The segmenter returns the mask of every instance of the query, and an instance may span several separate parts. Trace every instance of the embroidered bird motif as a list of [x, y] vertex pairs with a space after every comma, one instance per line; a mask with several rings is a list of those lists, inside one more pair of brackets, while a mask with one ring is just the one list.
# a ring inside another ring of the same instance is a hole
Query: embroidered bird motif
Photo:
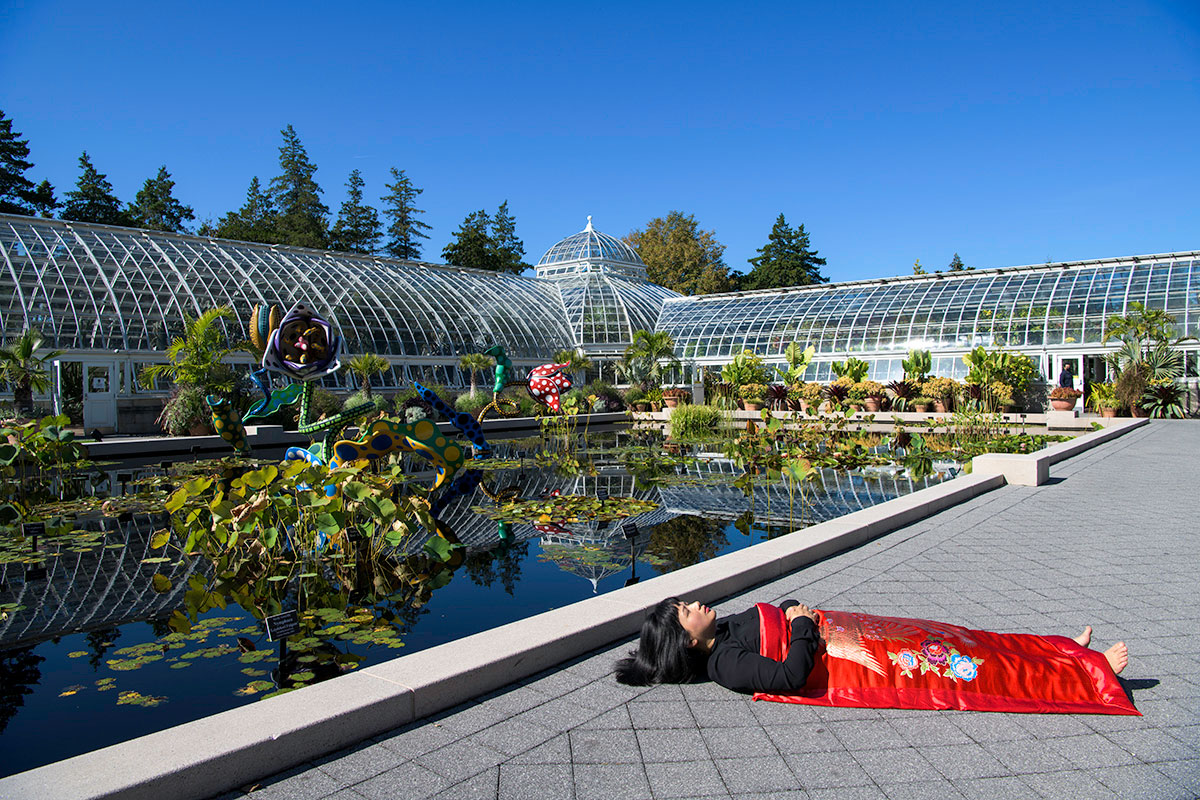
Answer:
[[922, 639], [932, 633], [959, 641], [968, 646], [975, 644], [958, 628], [946, 628], [935, 622], [902, 618], [882, 617], [855, 614], [850, 612], [822, 611], [819, 630], [829, 656], [851, 661], [882, 676], [887, 673], [864, 643], [868, 641], [881, 641]]

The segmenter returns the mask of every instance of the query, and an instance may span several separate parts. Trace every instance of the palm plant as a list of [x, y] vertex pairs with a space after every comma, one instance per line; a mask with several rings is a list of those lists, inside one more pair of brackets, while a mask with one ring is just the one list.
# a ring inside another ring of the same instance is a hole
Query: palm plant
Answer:
[[390, 361], [385, 357], [371, 353], [366, 353], [353, 357], [347, 364], [347, 368], [359, 383], [367, 398], [372, 398], [371, 378], [386, 372], [390, 369]]
[[665, 331], [652, 332], [644, 330], [634, 332], [632, 344], [626, 349], [624, 361], [627, 365], [627, 375], [637, 374], [641, 376], [640, 382], [647, 386], [660, 383], [667, 370], [677, 368], [680, 362], [675, 353], [673, 338]]
[[[593, 365], [592, 361], [586, 355], [579, 351], [574, 349], [564, 349], [556, 352], [554, 356], [554, 363], [567, 364], [567, 371], [578, 378], [581, 378]], [[582, 379], [578, 382], [582, 383]]]
[[229, 347], [228, 339], [218, 322], [233, 317], [232, 309], [226, 305], [203, 312], [196, 318], [185, 317], [184, 335], [175, 337], [165, 353], [170, 362], [147, 366], [141, 371], [139, 379], [144, 384], [150, 384], [162, 377], [179, 386], [194, 386], [212, 394], [232, 392], [237, 381], [237, 375], [231, 367], [223, 362], [232, 353], [247, 349], [249, 345], [241, 341]]
[[460, 357], [459, 364], [460, 368], [469, 372], [469, 380], [470, 386], [469, 395], [474, 396], [477, 388], [476, 377], [477, 373], [489, 369], [495, 363], [493, 357], [478, 353], [469, 353]]
[[0, 379], [12, 384], [14, 393], [14, 404], [21, 412], [33, 414], [33, 395], [35, 391], [40, 393], [49, 390], [51, 384], [48, 373], [46, 362], [61, 355], [61, 351], [54, 351], [41, 355], [37, 354], [44, 342], [43, 334], [34, 329], [26, 329], [13, 341], [5, 347], [0, 347]]
[[1118, 350], [1105, 356], [1106, 361], [1116, 374], [1114, 386], [1117, 397], [1123, 405], [1133, 410], [1140, 409], [1147, 389], [1153, 382], [1174, 381], [1183, 374], [1184, 359], [1182, 352], [1172, 349], [1168, 343], [1162, 340], [1150, 344], [1131, 336], [1124, 340]]

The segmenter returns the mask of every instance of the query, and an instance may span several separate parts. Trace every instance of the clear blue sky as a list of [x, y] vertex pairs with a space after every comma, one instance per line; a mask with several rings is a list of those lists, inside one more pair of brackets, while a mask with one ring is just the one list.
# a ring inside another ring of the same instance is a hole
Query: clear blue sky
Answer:
[[0, 107], [32, 145], [33, 179], [50, 178], [60, 195], [74, 186], [84, 148], [126, 201], [165, 163], [200, 220], [241, 206], [250, 177], [276, 175], [281, 127], [293, 123], [316, 166], [325, 202], [336, 215], [349, 171], [361, 168], [369, 198], [379, 197], [390, 166], [404, 168], [419, 188], [432, 232], [424, 256], [434, 261], [466, 213], [508, 200], [531, 263], [559, 238], [581, 229], [591, 213], [598, 229], [618, 237], [675, 208], [692, 214], [726, 246], [726, 263], [743, 271], [781, 211], [793, 225], [804, 222], [834, 281], [907, 274], [915, 258], [928, 268], [944, 268], [955, 251], [977, 268], [1200, 248], [1200, 4], [1196, 0], [1066, 3], [1008, 2], [978, 13], [967, 3], [497, 3], [240, 3], [8, 2], [0, 26]]

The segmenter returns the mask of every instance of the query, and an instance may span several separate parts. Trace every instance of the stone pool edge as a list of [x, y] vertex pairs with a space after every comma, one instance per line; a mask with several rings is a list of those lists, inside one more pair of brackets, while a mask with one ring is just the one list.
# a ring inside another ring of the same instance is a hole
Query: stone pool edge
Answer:
[[636, 633], [646, 610], [667, 595], [689, 596], [711, 603], [870, 540], [1006, 484], [1006, 473], [1037, 475], [1050, 464], [1101, 444], [1149, 421], [1125, 420], [1037, 453], [1004, 459], [1006, 469], [983, 469], [917, 492], [631, 586], [383, 663], [312, 686], [0, 779], [0, 797], [65, 800], [73, 798], [207, 798], [284, 770], [458, 704]]

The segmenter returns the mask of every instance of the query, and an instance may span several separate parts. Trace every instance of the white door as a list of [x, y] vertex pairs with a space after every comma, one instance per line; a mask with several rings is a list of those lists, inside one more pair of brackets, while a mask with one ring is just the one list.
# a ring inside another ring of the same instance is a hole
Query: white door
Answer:
[[[1055, 371], [1052, 376], [1053, 386], [1058, 386], [1061, 373], [1065, 365], [1069, 363], [1072, 369], [1071, 373], [1072, 377], [1072, 388], [1082, 391], [1083, 387], [1082, 374], [1082, 358], [1079, 356], [1063, 356], [1055, 355], [1054, 360]], [[1082, 409], [1082, 397], [1077, 399], [1075, 409]]]
[[108, 362], [91, 362], [83, 361], [83, 416], [85, 429], [89, 431], [95, 428], [115, 430], [117, 421], [116, 384], [115, 364]]

